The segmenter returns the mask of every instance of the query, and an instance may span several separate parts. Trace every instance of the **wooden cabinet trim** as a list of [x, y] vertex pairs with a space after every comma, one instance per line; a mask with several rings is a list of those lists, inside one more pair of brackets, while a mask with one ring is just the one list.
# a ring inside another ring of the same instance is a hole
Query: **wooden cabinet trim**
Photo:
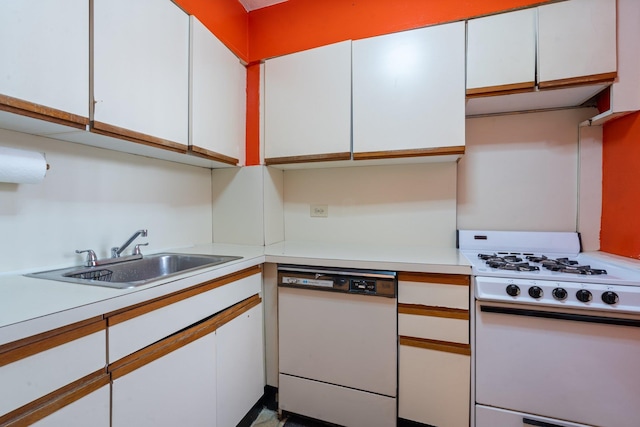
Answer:
[[103, 368], [48, 394], [8, 413], [0, 417], [0, 424], [4, 427], [14, 427], [30, 425], [50, 415], [68, 405], [88, 395], [102, 387], [110, 384], [110, 378]]
[[97, 134], [116, 138], [157, 148], [165, 149], [171, 151], [183, 154], [186, 154], [188, 150], [188, 146], [183, 144], [145, 134], [119, 127], [96, 121], [90, 122], [90, 131]]
[[365, 152], [354, 153], [353, 157], [355, 161], [362, 160], [392, 159], [401, 158], [426, 157], [433, 156], [458, 155], [463, 155], [465, 152], [465, 146], [453, 146], [451, 147], [439, 147], [418, 149], [396, 150]]
[[555, 80], [540, 82], [538, 84], [539, 89], [550, 89], [583, 85], [602, 83], [612, 83], [617, 76], [617, 72], [608, 72], [610, 73], [605, 73], [579, 77]]
[[400, 336], [399, 341], [400, 345], [403, 345], [432, 350], [470, 356], [471, 354], [471, 349], [470, 344], [464, 344], [440, 341], [421, 338], [417, 338], [404, 336]]
[[161, 308], [189, 298], [235, 281], [260, 273], [262, 269], [260, 264], [219, 278], [214, 279], [174, 293], [121, 309], [105, 314], [108, 326], [113, 326], [131, 319], [148, 313]]
[[0, 110], [50, 122], [75, 128], [85, 130], [89, 120], [88, 118], [31, 102], [0, 94]]
[[265, 165], [269, 166], [272, 165], [277, 165], [299, 163], [308, 163], [321, 162], [334, 161], [351, 160], [351, 152], [340, 152], [338, 153], [330, 153], [314, 155], [305, 155], [295, 156], [277, 157], [265, 158]]
[[107, 369], [111, 375], [111, 379], [115, 380], [172, 352], [192, 342], [217, 330], [218, 328], [236, 318], [262, 302], [261, 297], [257, 294], [240, 302], [205, 320], [138, 351], [110, 364]]
[[0, 367], [67, 343], [106, 329], [106, 321], [100, 316], [40, 334], [0, 346]]
[[467, 98], [472, 98], [492, 96], [496, 96], [531, 92], [535, 90], [535, 81], [529, 81], [531, 82], [526, 82], [511, 84], [499, 85], [467, 89], [466, 94]]
[[218, 153], [201, 147], [195, 146], [188, 146], [189, 154], [199, 157], [205, 158], [211, 160], [235, 166], [239, 164], [239, 159], [235, 158]]
[[427, 283], [431, 283], [447, 285], [451, 285], [470, 286], [470, 276], [462, 274], [422, 273], [414, 272], [398, 272], [398, 280], [403, 281]]
[[416, 304], [412, 304], [398, 303], [398, 314], [404, 314], [426, 316], [465, 320], [469, 321], [469, 310], [455, 308], [431, 306], [428, 306]]

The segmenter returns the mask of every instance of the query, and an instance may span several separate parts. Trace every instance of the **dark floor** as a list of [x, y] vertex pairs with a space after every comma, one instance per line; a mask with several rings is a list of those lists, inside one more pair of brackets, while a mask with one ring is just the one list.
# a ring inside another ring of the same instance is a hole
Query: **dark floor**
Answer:
[[329, 427], [332, 425], [318, 421], [293, 415], [288, 415], [286, 423], [285, 421], [284, 427]]

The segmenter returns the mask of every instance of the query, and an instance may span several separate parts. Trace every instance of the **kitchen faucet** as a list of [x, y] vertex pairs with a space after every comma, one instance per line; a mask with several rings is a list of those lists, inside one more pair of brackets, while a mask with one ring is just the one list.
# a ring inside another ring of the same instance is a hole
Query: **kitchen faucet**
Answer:
[[[142, 229], [135, 232], [122, 246], [118, 247], [112, 247], [111, 252], [112, 258], [118, 258], [123, 251], [139, 236], [146, 237], [147, 235], [147, 229]], [[139, 253], [139, 246], [136, 251]]]

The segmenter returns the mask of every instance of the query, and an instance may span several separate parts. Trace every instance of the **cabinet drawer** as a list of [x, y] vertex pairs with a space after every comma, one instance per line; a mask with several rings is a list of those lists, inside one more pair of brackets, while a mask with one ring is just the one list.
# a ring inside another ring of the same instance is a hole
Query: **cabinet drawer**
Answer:
[[468, 312], [466, 318], [456, 318], [418, 314], [413, 314], [403, 313], [402, 307], [399, 307], [398, 324], [398, 329], [399, 335], [404, 336], [465, 344], [469, 344], [469, 327]]
[[261, 292], [261, 268], [257, 266], [197, 286], [138, 306], [108, 314], [109, 347], [108, 352], [108, 362], [111, 363], [224, 309], [253, 295]]
[[433, 307], [445, 307], [468, 310], [469, 308], [469, 286], [470, 280], [469, 276], [463, 275], [433, 274], [409, 273], [400, 273], [398, 287], [398, 303], [415, 304]]
[[[104, 320], [98, 320], [73, 329], [67, 329], [63, 332], [27, 342], [23, 345], [15, 346], [13, 342], [0, 347], [0, 424], [3, 424], [3, 415], [22, 407], [69, 384], [105, 369], [106, 339], [106, 329]], [[15, 415], [5, 417], [10, 418]]]
[[433, 426], [464, 427], [469, 427], [470, 397], [470, 356], [468, 355], [417, 347], [410, 345], [400, 345], [399, 358], [399, 417]]

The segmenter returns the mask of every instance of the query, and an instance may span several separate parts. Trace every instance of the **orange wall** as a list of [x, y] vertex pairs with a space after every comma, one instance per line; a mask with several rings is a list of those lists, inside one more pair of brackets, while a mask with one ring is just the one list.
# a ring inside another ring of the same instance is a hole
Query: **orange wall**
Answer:
[[633, 113], [604, 125], [603, 144], [603, 198], [602, 203], [601, 250], [623, 256], [640, 259], [640, 113]]
[[249, 13], [249, 60], [254, 61], [346, 40], [363, 38], [451, 21], [548, 2], [547, 0], [394, 0], [291, 0], [266, 8], [255, 10]]
[[249, 49], [248, 32], [248, 14], [238, 0], [174, 0], [186, 13], [196, 16], [209, 30], [242, 60], [247, 61]]

